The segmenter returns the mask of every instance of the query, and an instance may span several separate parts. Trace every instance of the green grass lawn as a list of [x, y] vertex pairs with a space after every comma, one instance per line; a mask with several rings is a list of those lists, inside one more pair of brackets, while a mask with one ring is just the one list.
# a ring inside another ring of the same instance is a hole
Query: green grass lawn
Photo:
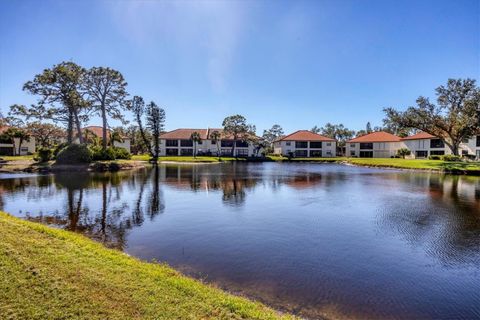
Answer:
[[8, 161], [20, 161], [33, 160], [34, 156], [35, 155], [25, 155], [21, 156], [0, 156], [1, 159]]
[[101, 245], [80, 235], [21, 220], [0, 212], [0, 314], [2, 319], [281, 319], [292, 319], [290, 315], [282, 315], [262, 305], [243, 298], [234, 296], [180, 274], [166, 265], [143, 262], [115, 250], [107, 249]]
[[457, 170], [466, 172], [471, 171], [476, 171], [480, 170], [480, 162], [450, 162], [439, 160], [415, 159], [380, 158], [347, 158], [346, 162], [357, 165], [380, 167], [387, 167], [409, 169], [437, 170], [440, 171], [453, 171]]
[[267, 158], [274, 161], [311, 162], [329, 162], [348, 163], [361, 166], [383, 167], [390, 168], [413, 169], [431, 170], [448, 172], [457, 171], [467, 173], [480, 172], [480, 162], [450, 162], [439, 160], [415, 159], [383, 158], [348, 158], [344, 157], [328, 158], [291, 158], [290, 161], [287, 157], [279, 156], [268, 156]]

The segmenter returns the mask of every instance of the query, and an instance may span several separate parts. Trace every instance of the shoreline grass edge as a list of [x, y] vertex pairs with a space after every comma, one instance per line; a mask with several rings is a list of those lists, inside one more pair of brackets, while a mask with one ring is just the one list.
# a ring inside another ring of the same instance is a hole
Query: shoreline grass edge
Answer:
[[283, 314], [267, 307], [263, 304], [230, 294], [214, 287], [183, 275], [166, 265], [162, 264], [142, 261], [117, 250], [105, 248], [103, 245], [78, 234], [23, 220], [0, 211], [0, 233], [2, 237], [0, 244], [0, 313], [8, 319], [46, 319], [61, 318], [94, 319], [118, 318], [129, 319], [296, 319], [288, 314]]

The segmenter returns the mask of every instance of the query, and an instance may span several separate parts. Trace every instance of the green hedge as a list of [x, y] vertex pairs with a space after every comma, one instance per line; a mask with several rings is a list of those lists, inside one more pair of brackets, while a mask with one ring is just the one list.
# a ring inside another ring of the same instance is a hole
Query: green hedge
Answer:
[[91, 149], [93, 154], [92, 159], [95, 161], [124, 159], [128, 160], [131, 159], [131, 155], [126, 149], [118, 147], [108, 147], [108, 148], [104, 150], [100, 147], [92, 147]]
[[93, 152], [85, 145], [77, 144], [72, 144], [60, 150], [56, 158], [56, 162], [59, 164], [67, 164], [84, 163], [88, 163], [92, 161]]
[[55, 156], [54, 154], [54, 150], [49, 148], [40, 148], [37, 153], [37, 156], [35, 160], [39, 161], [40, 162], [48, 162], [49, 160], [53, 160]]

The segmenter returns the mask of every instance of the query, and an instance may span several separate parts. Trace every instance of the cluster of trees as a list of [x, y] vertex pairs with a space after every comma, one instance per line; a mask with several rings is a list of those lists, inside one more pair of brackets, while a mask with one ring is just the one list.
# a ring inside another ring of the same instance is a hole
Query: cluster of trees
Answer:
[[[165, 111], [152, 101], [146, 106], [141, 97], [135, 96], [130, 100], [127, 90], [127, 83], [120, 72], [108, 67], [94, 67], [87, 69], [72, 62], [62, 62], [38, 74], [31, 80], [24, 84], [23, 90], [36, 96], [38, 100], [34, 105], [28, 106], [17, 104], [10, 106], [9, 117], [4, 118], [4, 122], [15, 122], [15, 128], [36, 139], [42, 147], [48, 147], [64, 138], [69, 146], [77, 139], [80, 145], [96, 140], [81, 128], [94, 114], [102, 118], [102, 128], [101, 147], [104, 151], [114, 140], [120, 140], [124, 133], [134, 135], [132, 140], [139, 143], [138, 151], [149, 152], [154, 156], [158, 157], [158, 135], [163, 129], [165, 118]], [[124, 126], [128, 123], [124, 115], [127, 110], [133, 110], [137, 122], [137, 126], [131, 126], [126, 130], [120, 129], [114, 130], [108, 140], [109, 119], [119, 120]], [[146, 116], [146, 126], [144, 129], [142, 119]], [[67, 130], [62, 130], [58, 125], [63, 127]]]
[[383, 109], [386, 115], [384, 121], [385, 124], [402, 130], [417, 130], [425, 132], [440, 138], [444, 141], [454, 155], [458, 155], [460, 143], [480, 133], [480, 87], [476, 86], [476, 81], [472, 79], [449, 79], [445, 86], [440, 86], [436, 89], [437, 103], [431, 102], [428, 98], [421, 96], [416, 100], [416, 106], [410, 106], [404, 111], [400, 111], [391, 107]]
[[[83, 124], [94, 114], [102, 118], [102, 133], [101, 146], [104, 151], [110, 143], [124, 136], [130, 138], [133, 153], [149, 153], [155, 161], [159, 155], [159, 136], [164, 131], [165, 111], [154, 102], [146, 104], [141, 96], [134, 96], [130, 99], [126, 89], [127, 83], [119, 71], [106, 67], [94, 67], [86, 69], [72, 62], [63, 62], [41, 72], [23, 85], [23, 90], [38, 97], [36, 104], [28, 106], [16, 104], [10, 107], [9, 117], [0, 119], [5, 123], [14, 125], [0, 135], [0, 141], [16, 139], [23, 141], [33, 136], [41, 146], [48, 148], [64, 139], [71, 145], [76, 137], [80, 144], [91, 142], [87, 132], [82, 131]], [[314, 126], [311, 131], [335, 139], [341, 152], [349, 139], [376, 131], [385, 131], [403, 137], [418, 131], [423, 131], [443, 139], [456, 156], [461, 142], [477, 134], [479, 129], [480, 91], [474, 79], [449, 79], [446, 86], [441, 86], [436, 89], [437, 103], [431, 103], [427, 97], [418, 97], [416, 106], [409, 107], [403, 112], [390, 107], [384, 109], [386, 116], [382, 127], [373, 127], [369, 121], [364, 129], [356, 132], [347, 128], [342, 124], [327, 123], [322, 127]], [[262, 137], [255, 136], [256, 127], [248, 123], [245, 117], [237, 114], [225, 118], [222, 124], [224, 131], [212, 133], [212, 139], [217, 140], [224, 138], [253, 143], [257, 151], [264, 149], [268, 152], [273, 152], [273, 142], [285, 135], [282, 127], [277, 124], [264, 131]], [[124, 126], [114, 129], [108, 140], [109, 119], [119, 120]], [[125, 127], [128, 123], [124, 116], [126, 110], [134, 112], [135, 124]], [[196, 131], [190, 138], [196, 142], [201, 140], [200, 134]], [[230, 153], [235, 154], [235, 143]], [[65, 130], [57, 125], [64, 126]]]
[[[370, 133], [378, 131], [385, 131], [404, 138], [419, 131], [425, 132], [442, 139], [454, 155], [458, 155], [460, 143], [480, 133], [480, 89], [474, 79], [449, 79], [446, 84], [436, 88], [436, 103], [431, 102], [428, 98], [421, 96], [416, 100], [416, 106], [411, 106], [402, 111], [390, 107], [382, 109], [386, 115], [383, 121], [383, 126], [373, 126], [368, 122], [364, 130], [355, 131], [345, 128], [342, 124], [336, 125], [328, 123], [323, 127], [314, 127], [311, 131], [336, 139], [340, 150], [347, 140]], [[408, 153], [407, 149], [400, 151], [399, 156], [405, 157]]]
[[127, 84], [122, 75], [119, 71], [106, 67], [95, 67], [86, 69], [72, 62], [62, 62], [38, 74], [31, 80], [24, 84], [23, 90], [38, 97], [37, 103], [28, 107], [24, 105], [14, 105], [10, 107], [10, 116], [28, 120], [33, 119], [40, 121], [46, 120], [66, 127], [66, 136], [67, 144], [72, 144], [76, 136], [81, 145], [86, 141], [82, 129], [84, 123], [93, 115], [99, 115], [102, 119], [103, 134], [102, 141], [103, 149], [107, 148], [108, 117], [125, 122], [122, 111], [126, 110], [128, 105], [126, 88]]

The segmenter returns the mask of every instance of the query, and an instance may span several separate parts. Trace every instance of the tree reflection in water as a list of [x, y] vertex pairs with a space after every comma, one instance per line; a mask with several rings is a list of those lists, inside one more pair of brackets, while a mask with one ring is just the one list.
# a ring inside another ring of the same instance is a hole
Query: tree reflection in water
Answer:
[[[0, 179], [0, 208], [12, 203], [5, 195], [20, 196], [28, 202], [49, 204], [38, 208], [28, 203], [18, 205], [15, 214], [37, 221], [85, 234], [107, 245], [121, 249], [125, 248], [128, 231], [163, 213], [166, 207], [164, 196], [165, 188], [188, 190], [195, 193], [215, 191], [225, 206], [244, 206], [249, 193], [259, 186], [276, 193], [286, 187], [297, 192], [309, 191], [310, 197], [305, 196], [306, 204], [314, 203], [317, 189], [324, 193], [340, 191], [330, 191], [363, 180], [369, 176], [380, 179], [377, 173], [368, 173], [364, 177], [349, 174], [347, 169], [334, 171], [310, 171], [301, 166], [275, 166], [268, 170], [262, 165], [250, 164], [227, 164], [222, 165], [161, 165], [141, 170], [112, 173], [76, 173], [32, 176], [20, 175]], [[390, 186], [393, 190], [409, 189], [408, 195], [417, 197], [406, 207], [404, 195], [384, 196], [383, 209], [377, 218], [381, 231], [393, 230], [413, 245], [427, 245], [428, 253], [449, 261], [464, 260], [477, 254], [480, 243], [480, 180], [476, 177], [450, 176], [418, 173], [389, 173], [381, 176], [382, 181], [391, 181]], [[431, 208], [438, 208], [434, 213]], [[418, 192], [411, 193], [412, 188]]]
[[253, 189], [257, 184], [260, 178], [251, 175], [247, 166], [227, 165], [184, 165], [180, 166], [172, 165], [166, 165], [161, 168], [164, 178], [165, 183], [173, 188], [186, 189], [196, 192], [205, 191], [222, 191], [222, 200], [226, 205], [241, 206], [245, 203], [246, 197], [246, 190]]
[[[394, 230], [400, 234], [410, 243], [415, 246], [425, 246], [427, 253], [439, 259], [446, 264], [476, 262], [480, 256], [479, 248], [480, 242], [480, 179], [472, 177], [431, 174], [417, 174], [413, 175], [399, 174], [392, 178], [407, 183], [422, 192], [418, 192], [418, 197], [406, 211], [404, 205], [405, 199], [399, 198], [388, 203], [379, 218], [380, 230]], [[427, 208], [437, 207], [436, 211]]]

